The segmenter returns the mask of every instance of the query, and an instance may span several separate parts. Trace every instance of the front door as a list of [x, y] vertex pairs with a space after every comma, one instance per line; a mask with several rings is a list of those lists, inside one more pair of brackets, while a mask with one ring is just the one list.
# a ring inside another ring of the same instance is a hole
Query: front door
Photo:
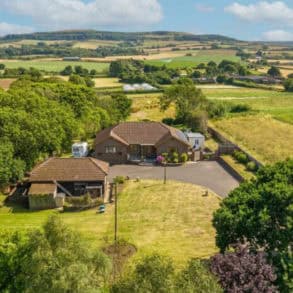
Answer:
[[130, 160], [134, 161], [137, 160], [141, 160], [142, 153], [141, 152], [141, 146], [139, 145], [130, 145], [129, 148], [129, 156]]
[[156, 148], [152, 145], [143, 145], [141, 151], [142, 149], [142, 154], [143, 158], [153, 160], [154, 158], [155, 160], [157, 155], [156, 152]]

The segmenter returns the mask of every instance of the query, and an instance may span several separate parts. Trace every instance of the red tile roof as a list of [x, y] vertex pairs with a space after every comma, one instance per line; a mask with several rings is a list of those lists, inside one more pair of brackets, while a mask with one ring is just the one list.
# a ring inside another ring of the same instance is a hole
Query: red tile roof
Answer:
[[88, 157], [86, 158], [51, 158], [37, 166], [31, 171], [29, 180], [32, 182], [42, 182], [59, 181], [63, 182], [68, 181], [99, 181], [103, 180], [109, 171], [109, 164], [103, 161]]
[[109, 138], [117, 140], [126, 145], [134, 144], [147, 145], [156, 145], [161, 143], [170, 136], [178, 140], [187, 145], [189, 144], [183, 133], [179, 130], [159, 122], [124, 122], [112, 127], [106, 129], [98, 133], [97, 132], [95, 143], [98, 144]]

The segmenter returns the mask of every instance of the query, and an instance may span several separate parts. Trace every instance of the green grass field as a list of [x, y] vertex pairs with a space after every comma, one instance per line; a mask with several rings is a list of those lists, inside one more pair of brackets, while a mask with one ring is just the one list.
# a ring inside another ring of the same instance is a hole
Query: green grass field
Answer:
[[190, 67], [194, 67], [200, 63], [207, 63], [211, 61], [218, 63], [225, 59], [237, 62], [241, 59], [235, 55], [235, 51], [227, 50], [199, 50], [197, 51], [187, 51], [187, 53], [191, 53], [193, 56], [185, 56], [173, 57], [156, 60], [149, 60], [145, 62], [153, 65], [158, 65], [162, 66], [165, 65], [169, 68]]
[[[211, 192], [207, 197], [202, 196], [206, 189], [195, 185], [170, 181], [165, 185], [160, 181], [147, 180], [139, 182], [129, 182], [119, 198], [118, 207], [119, 205], [118, 234], [120, 239], [128, 240], [138, 248], [137, 258], [152, 252], [157, 252], [171, 256], [178, 265], [184, 264], [190, 257], [208, 257], [217, 252], [215, 245], [215, 232], [211, 223], [213, 213], [218, 207], [221, 199]], [[105, 214], [97, 214], [95, 209], [82, 212], [66, 213], [60, 213], [61, 218], [74, 229], [80, 231], [88, 241], [89, 245], [100, 247], [113, 240], [114, 217], [114, 205], [107, 205]], [[3, 206], [0, 210], [0, 229], [18, 230], [23, 231], [27, 229], [39, 228], [46, 220], [48, 216], [59, 212], [50, 210], [48, 211], [30, 212], [22, 210], [15, 210]]]
[[283, 160], [293, 155], [293, 126], [290, 124], [282, 122], [272, 118], [270, 115], [260, 114], [256, 115], [238, 116], [237, 117], [221, 119], [219, 120], [210, 122], [210, 124], [216, 128], [228, 138], [240, 146], [245, 149], [263, 163], [272, 163]]
[[36, 60], [32, 61], [14, 60], [12, 61], [1, 61], [1, 63], [6, 65], [5, 66], [8, 68], [16, 68], [20, 67], [27, 68], [34, 67], [34, 68], [48, 72], [59, 72], [69, 65], [73, 66], [81, 66], [89, 70], [94, 69], [98, 71], [99, 73], [108, 71], [109, 67], [109, 63], [95, 62], [87, 62], [79, 61], [75, 62], [65, 61], [57, 61], [55, 60], [49, 61]]
[[164, 111], [165, 112], [160, 111], [160, 107], [159, 98], [162, 95], [159, 93], [153, 93], [151, 94], [138, 94], [128, 95], [128, 97], [132, 99], [133, 102], [131, 114], [129, 118], [130, 121], [137, 121], [146, 119], [154, 121], [162, 121], [163, 118], [168, 117], [174, 117], [175, 113], [175, 109], [172, 105], [168, 110]]
[[275, 118], [281, 121], [293, 124], [293, 94], [288, 92], [274, 91], [258, 89], [248, 88], [216, 89], [206, 88], [202, 90], [206, 97], [210, 99], [214, 99], [232, 102], [232, 103], [237, 104], [246, 104], [250, 105], [253, 110], [272, 115]]

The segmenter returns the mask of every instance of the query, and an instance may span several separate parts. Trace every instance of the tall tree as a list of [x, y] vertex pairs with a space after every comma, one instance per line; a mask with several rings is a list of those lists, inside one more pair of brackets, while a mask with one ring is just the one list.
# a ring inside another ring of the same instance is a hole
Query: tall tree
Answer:
[[229, 196], [222, 201], [219, 209], [214, 214], [213, 224], [217, 231], [216, 240], [217, 245], [223, 252], [228, 249], [230, 245], [242, 241], [248, 241], [256, 250], [260, 248], [264, 249], [267, 253], [269, 258], [277, 268], [278, 280], [285, 293], [288, 288], [293, 288], [292, 245], [293, 225], [292, 227], [293, 185], [293, 158], [289, 160], [261, 168], [256, 175], [256, 179], [243, 183], [229, 194]]
[[277, 292], [277, 288], [272, 284], [276, 280], [276, 276], [272, 267], [267, 261], [264, 252], [251, 252], [247, 244], [243, 245], [239, 244], [234, 247], [235, 251], [234, 252], [230, 251], [223, 254], [218, 254], [211, 259], [211, 270], [218, 277], [225, 292], [233, 293], [236, 292], [259, 292], [257, 293]]
[[49, 218], [43, 227], [43, 231], [34, 231], [25, 236], [18, 234], [7, 234], [1, 235], [0, 244], [0, 292], [37, 292], [95, 292], [104, 287], [110, 267], [110, 263], [107, 257], [100, 252], [91, 250], [82, 240], [81, 236], [65, 226], [57, 216]]
[[186, 83], [175, 85], [167, 89], [164, 95], [160, 99], [161, 110], [165, 110], [174, 102], [176, 109], [176, 119], [184, 123], [189, 113], [197, 108], [206, 102], [206, 99], [203, 94], [201, 90], [196, 88], [193, 83], [186, 82]]

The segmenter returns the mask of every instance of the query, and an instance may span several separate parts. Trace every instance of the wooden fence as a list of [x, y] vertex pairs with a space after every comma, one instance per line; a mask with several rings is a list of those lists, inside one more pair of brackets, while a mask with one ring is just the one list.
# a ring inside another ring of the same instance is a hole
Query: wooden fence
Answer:
[[217, 151], [216, 154], [219, 157], [224, 154], [229, 154], [229, 155], [233, 154], [234, 151], [240, 151], [246, 154], [250, 161], [253, 161], [259, 167], [263, 166], [264, 165], [250, 154], [244, 150], [239, 146], [233, 142], [229, 140], [219, 132], [213, 128], [212, 127], [208, 127], [208, 131], [211, 135], [212, 137], [218, 141], [219, 141], [219, 146]]

